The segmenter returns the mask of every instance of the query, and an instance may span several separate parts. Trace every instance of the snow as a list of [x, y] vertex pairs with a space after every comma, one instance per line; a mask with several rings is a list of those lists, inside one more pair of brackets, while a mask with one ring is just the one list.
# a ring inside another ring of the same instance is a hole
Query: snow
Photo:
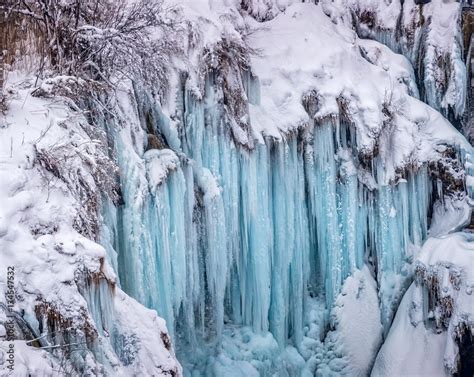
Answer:
[[7, 354], [9, 344], [14, 344], [15, 366], [15, 376], [29, 376], [48, 377], [55, 376], [60, 369], [57, 361], [54, 361], [47, 351], [28, 346], [25, 341], [16, 340], [12, 342], [0, 342], [0, 374], [6, 376], [10, 374], [10, 370], [6, 368], [8, 365], [5, 358]]
[[390, 75], [391, 81], [406, 85], [406, 93], [413, 97], [419, 98], [419, 94], [413, 67], [409, 61], [402, 55], [395, 53], [387, 47], [373, 40], [367, 39], [359, 39], [358, 43], [360, 48], [363, 53], [363, 57], [373, 64], [383, 69]]
[[168, 175], [171, 172], [177, 169], [179, 165], [179, 159], [173, 151], [168, 149], [162, 150], [150, 150], [145, 153], [143, 157], [144, 158], [148, 174], [148, 180], [151, 190], [154, 191], [157, 186], [161, 185]]
[[[439, 144], [448, 143], [467, 150], [472, 148], [443, 117], [416, 99], [419, 95], [414, 79], [414, 58], [404, 52], [408, 59], [393, 52], [387, 47], [373, 40], [361, 39], [352, 28], [349, 10], [376, 12], [382, 30], [394, 30], [401, 8], [398, 0], [387, 4], [376, 1], [348, 1], [337, 3], [322, 1], [319, 5], [289, 1], [270, 1], [247, 1], [246, 10], [257, 9], [256, 14], [262, 15], [260, 11], [272, 13], [272, 20], [261, 23], [237, 13], [235, 1], [182, 1], [177, 3], [188, 21], [193, 40], [187, 40], [186, 69], [190, 77], [185, 85], [200, 98], [203, 94], [201, 54], [212, 54], [222, 40], [230, 40], [253, 49], [256, 53], [251, 57], [250, 68], [260, 84], [256, 101], [249, 100], [249, 115], [252, 137], [261, 143], [266, 135], [280, 140], [296, 129], [312, 124], [301, 102], [303, 96], [314, 90], [318, 95], [318, 112], [314, 116], [318, 119], [339, 115], [338, 101], [347, 102], [350, 119], [356, 125], [358, 150], [370, 152], [377, 143], [386, 145], [382, 150], [387, 182], [393, 178], [396, 169], [413, 162], [419, 163], [436, 158], [431, 151]], [[437, 47], [446, 53], [457, 37], [453, 24], [456, 19], [457, 3], [424, 6], [432, 15], [429, 33]], [[386, 118], [381, 111], [385, 103], [395, 115], [391, 120], [396, 126], [386, 132]], [[232, 126], [235, 136], [242, 144], [253, 144], [239, 127]], [[464, 81], [460, 73], [448, 81], [450, 87], [457, 87]], [[247, 98], [253, 98], [256, 88], [247, 92]], [[410, 3], [403, 9], [406, 13], [415, 6]], [[452, 51], [453, 59], [461, 55], [457, 51]], [[445, 108], [427, 101], [437, 109]], [[433, 59], [425, 64], [434, 66]], [[427, 76], [427, 86], [432, 78]], [[409, 24], [408, 17], [402, 21]], [[245, 39], [241, 34], [250, 34]]]
[[[331, 322], [335, 329], [327, 338], [336, 343], [341, 348], [339, 352], [345, 355], [343, 374], [353, 376], [368, 376], [374, 360], [374, 356], [378, 350], [382, 341], [382, 325], [380, 321], [380, 312], [377, 294], [377, 285], [366, 266], [361, 270], [355, 271], [351, 276], [347, 278], [336, 301], [331, 314]], [[327, 375], [335, 361], [330, 361], [326, 371], [322, 365], [318, 368], [323, 375]]]
[[[333, 24], [323, 11], [322, 7], [311, 4], [294, 4], [260, 28], [256, 23], [251, 24], [256, 30], [250, 37], [249, 44], [260, 52], [252, 58], [252, 72], [259, 77], [261, 105], [250, 105], [250, 118], [255, 137], [263, 143], [262, 136], [270, 136], [279, 139], [297, 128], [310, 124], [310, 119], [302, 104], [302, 96], [311, 91], [317, 91], [319, 110], [313, 115], [316, 120], [338, 115], [340, 111], [337, 101], [343, 98], [348, 104], [351, 121], [355, 123], [358, 150], [372, 150], [378, 138], [385, 168], [385, 180], [392, 179], [396, 169], [412, 161], [419, 163], [435, 158], [432, 152], [436, 145], [448, 142], [470, 151], [472, 147], [441, 115], [412, 96], [418, 96], [412, 67], [405, 58], [390, 51], [378, 42], [359, 39], [354, 31], [341, 22]], [[384, 115], [381, 111], [385, 103], [394, 115], [394, 127], [385, 133], [386, 128]], [[360, 49], [364, 50], [368, 61], [361, 56]]]
[[468, 203], [467, 198], [457, 199], [447, 197], [442, 201], [437, 201], [433, 206], [433, 213], [429, 231], [429, 235], [433, 237], [439, 237], [459, 230], [470, 223], [472, 210]]
[[[40, 349], [19, 340], [15, 341], [15, 376], [56, 376], [60, 368], [82, 368], [95, 371], [104, 370], [117, 376], [138, 373], [151, 374], [160, 369], [164, 375], [171, 370], [178, 372], [180, 368], [171, 349], [159, 340], [162, 333], [168, 337], [165, 322], [155, 314], [127, 296], [117, 286], [113, 292], [102, 287], [116, 284], [117, 278], [108, 261], [112, 258], [102, 246], [79, 233], [75, 226], [78, 214], [85, 209], [74, 186], [68, 182], [84, 182], [97, 190], [94, 175], [96, 166], [106, 159], [100, 139], [93, 139], [86, 131], [86, 121], [83, 115], [72, 109], [67, 101], [61, 98], [44, 99], [31, 96], [31, 82], [20, 75], [10, 74], [9, 91], [13, 92], [4, 121], [6, 125], [0, 130], [0, 195], [2, 203], [0, 215], [0, 264], [5, 270], [0, 273], [0, 296], [5, 297], [7, 266], [15, 266], [15, 286], [16, 300], [14, 310], [29, 327], [35, 337], [42, 337]], [[57, 340], [64, 348], [64, 342], [81, 342], [81, 330], [89, 326], [96, 332], [93, 349], [83, 349], [84, 358], [78, 366], [72, 358], [64, 364], [59, 354], [46, 352]], [[37, 152], [46, 151], [57, 158], [59, 173], [66, 172], [62, 179], [45, 170], [37, 161]], [[56, 333], [64, 334], [63, 342], [42, 322], [41, 305], [57, 313]], [[118, 351], [117, 339], [140, 338], [141, 345], [134, 352], [131, 348]], [[101, 289], [87, 284], [87, 277], [98, 273]], [[78, 331], [76, 337], [66, 329], [61, 328], [65, 322]], [[2, 313], [0, 330], [4, 328], [7, 313]], [[128, 352], [134, 355], [127, 364], [124, 360]], [[4, 351], [10, 342], [2, 341], [1, 347]], [[28, 339], [28, 335], [20, 332], [17, 336]], [[108, 172], [113, 177], [114, 169]], [[106, 318], [108, 322], [104, 322], [99, 318]], [[1, 351], [0, 359], [6, 355]]]
[[[399, 307], [390, 331], [378, 355], [372, 372], [372, 376], [403, 375], [419, 375], [442, 376], [454, 373], [457, 369], [458, 346], [456, 337], [462, 323], [467, 325], [467, 331], [471, 331], [474, 321], [474, 303], [472, 299], [472, 289], [474, 241], [472, 234], [466, 233], [455, 233], [439, 238], [429, 238], [424, 245], [415, 264], [417, 270], [415, 281], [406, 293]], [[433, 304], [428, 302], [427, 290], [438, 292], [439, 296]], [[443, 300], [451, 301], [451, 308], [446, 312], [442, 305]], [[426, 307], [435, 312], [434, 317], [428, 313]], [[434, 282], [434, 286], [429, 285], [430, 278]]]
[[[345, 6], [338, 7], [337, 17], [350, 18], [350, 11], [356, 10], [361, 23], [358, 27], [358, 31], [361, 36], [375, 39], [389, 46], [392, 50], [403, 53], [418, 70], [423, 98], [430, 106], [446, 115], [450, 109], [458, 119], [464, 111], [466, 98], [466, 68], [462, 61], [462, 42], [460, 28], [460, 3], [454, 0], [435, 0], [423, 5], [416, 5], [414, 0], [400, 1], [385, 2], [369, 0], [348, 0]], [[369, 16], [369, 23], [373, 22], [374, 26], [370, 27], [362, 21], [365, 15]]]
[[[436, 376], [455, 369], [458, 351], [455, 337], [462, 323], [472, 324], [472, 235], [457, 232], [470, 220], [473, 189], [473, 148], [445, 117], [447, 108], [462, 112], [464, 75], [457, 44], [457, 3], [434, 1], [423, 8], [428, 27], [415, 27], [416, 47], [408, 39], [410, 22], [420, 16], [412, 2], [364, 0], [320, 1], [318, 5], [290, 0], [166, 0], [167, 5], [178, 3], [180, 22], [170, 41], [179, 45], [170, 70], [169, 96], [159, 103], [144, 86], [126, 81], [118, 86], [109, 104], [114, 116], [91, 130], [84, 115], [69, 101], [52, 95], [59, 85], [76, 83], [67, 75], [40, 82], [43, 98], [31, 97], [32, 85], [13, 73], [9, 77], [13, 92], [0, 137], [0, 250], [0, 265], [18, 265], [16, 307], [36, 336], [44, 335], [43, 348], [65, 340], [47, 335], [46, 316], [35, 311], [41, 301], [78, 330], [90, 326], [94, 335], [93, 346], [67, 362], [86, 374], [135, 375], [275, 375], [368, 375], [383, 338], [387, 338], [373, 366], [373, 375], [401, 375], [426, 372]], [[59, 357], [17, 341], [20, 373], [53, 373]], [[466, 180], [467, 191], [444, 196], [448, 182], [434, 181], [432, 167], [452, 146], [456, 155], [450, 172], [456, 180]], [[427, 288], [455, 305], [452, 312], [440, 301], [427, 314]], [[426, 51], [424, 82], [418, 91], [414, 74], [424, 47]], [[152, 132], [165, 138], [164, 149], [151, 149], [147, 142]], [[439, 53], [447, 57], [453, 70], [433, 66]], [[105, 198], [120, 180], [120, 204]], [[375, 28], [361, 23], [361, 13], [374, 12]], [[445, 93], [438, 97], [439, 76], [449, 71]], [[87, 204], [96, 199], [101, 210], [94, 215]], [[392, 38], [398, 25], [403, 25], [401, 42]], [[0, 273], [0, 295], [5, 291], [5, 277]], [[177, 361], [170, 343], [176, 348], [183, 370]], [[435, 197], [430, 230], [428, 216]], [[84, 333], [67, 339], [83, 341]]]
[[446, 334], [437, 334], [431, 330], [426, 330], [422, 324], [416, 327], [411, 324], [408, 313], [412, 304], [410, 298], [413, 294], [414, 288], [410, 287], [406, 293], [400, 305], [389, 335], [377, 357], [371, 376], [388, 376], [405, 375], [422, 376], [424, 375], [444, 377], [445, 375], [442, 357], [439, 356], [443, 354], [443, 345], [446, 340]]

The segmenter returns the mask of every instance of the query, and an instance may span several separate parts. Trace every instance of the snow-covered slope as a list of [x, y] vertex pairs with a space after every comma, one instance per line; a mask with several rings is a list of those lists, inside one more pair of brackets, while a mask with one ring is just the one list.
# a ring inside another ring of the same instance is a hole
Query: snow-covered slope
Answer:
[[[10, 107], [3, 120], [4, 124], [0, 131], [0, 168], [1, 196], [0, 233], [1, 297], [11, 297], [11, 309], [2, 303], [0, 319], [4, 325], [13, 319], [16, 332], [14, 370], [14, 376], [54, 376], [75, 373], [82, 375], [136, 375], [179, 374], [180, 367], [174, 356], [164, 321], [153, 311], [147, 309], [125, 294], [117, 285], [117, 279], [112, 267], [113, 255], [97, 242], [94, 216], [101, 215], [95, 211], [101, 204], [107, 191], [113, 190], [115, 163], [109, 158], [101, 135], [88, 124], [83, 114], [72, 107], [65, 98], [45, 99], [33, 97], [31, 81], [10, 75]], [[9, 372], [7, 360], [10, 334], [1, 326], [0, 334], [3, 339], [0, 346], [0, 374], [5, 375]], [[8, 267], [14, 267], [13, 281], [7, 283]], [[105, 245], [106, 235], [103, 231], [101, 239]], [[7, 294], [13, 287], [13, 296]]]
[[[260, 79], [260, 105], [250, 105], [250, 117], [252, 126], [265, 135], [279, 138], [280, 133], [289, 133], [293, 128], [310, 123], [302, 102], [303, 95], [311, 93], [317, 97], [316, 107], [311, 115], [315, 120], [340, 115], [342, 105], [348, 121], [355, 125], [358, 150], [371, 152], [379, 142], [387, 181], [393, 178], [396, 169], [410, 163], [420, 164], [434, 158], [434, 145], [446, 143], [468, 149], [470, 148], [463, 137], [438, 113], [409, 94], [415, 93], [413, 72], [410, 63], [374, 41], [359, 40], [353, 30], [341, 22], [335, 24], [323, 13], [323, 7], [306, 4], [295, 4], [274, 19], [266, 23], [264, 30], [256, 31], [249, 41], [250, 45], [260, 51], [259, 56], [252, 60], [252, 72]], [[394, 126], [388, 133], [384, 135], [389, 122]]]
[[[343, 22], [347, 25], [353, 24], [359, 36], [376, 40], [388, 46], [395, 52], [401, 53], [409, 59], [417, 73], [422, 99], [435, 109], [442, 112], [452, 120], [459, 120], [465, 110], [466, 94], [466, 69], [462, 59], [461, 7], [460, 2], [453, 0], [440, 1], [436, 0], [431, 1], [397, 0], [389, 1], [367, 0], [341, 0], [336, 2], [328, 0], [315, 1], [334, 22]], [[244, 0], [243, 7], [258, 20], [268, 20], [285, 11], [292, 4], [301, 2], [297, 0]]]

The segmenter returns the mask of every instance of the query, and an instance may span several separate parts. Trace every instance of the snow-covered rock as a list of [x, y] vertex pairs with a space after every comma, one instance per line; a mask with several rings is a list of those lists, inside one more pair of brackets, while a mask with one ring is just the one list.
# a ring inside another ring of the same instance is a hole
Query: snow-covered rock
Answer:
[[[0, 129], [0, 195], [2, 203], [0, 215], [0, 296], [12, 298], [1, 305], [1, 321], [0, 374], [8, 373], [7, 353], [10, 343], [15, 347], [15, 376], [51, 376], [63, 373], [74, 373], [94, 375], [180, 374], [180, 367], [175, 358], [164, 321], [153, 311], [147, 309], [123, 293], [117, 285], [117, 278], [112, 266], [115, 255], [110, 254], [99, 244], [102, 201], [110, 200], [113, 195], [116, 165], [109, 157], [100, 132], [91, 128], [83, 114], [75, 109], [63, 98], [46, 99], [33, 97], [31, 84], [21, 76], [13, 83], [11, 75], [11, 101], [5, 119], [6, 126]], [[16, 340], [12, 343], [7, 329], [9, 321], [13, 320]], [[11, 277], [8, 273], [8, 267], [14, 268]]]
[[464, 337], [472, 339], [474, 324], [473, 276], [474, 238], [472, 233], [456, 233], [440, 238], [431, 238], [426, 241], [415, 264], [415, 280], [405, 295], [399, 307], [390, 331], [377, 357], [372, 374], [374, 376], [419, 375], [442, 376], [468, 372], [469, 353], [462, 355], [459, 348], [464, 346]]

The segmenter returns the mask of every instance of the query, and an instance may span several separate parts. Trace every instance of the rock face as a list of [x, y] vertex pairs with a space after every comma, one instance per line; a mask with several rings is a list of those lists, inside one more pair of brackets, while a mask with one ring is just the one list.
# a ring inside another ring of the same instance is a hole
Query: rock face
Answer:
[[[185, 1], [173, 15], [181, 21], [172, 34], [160, 37], [176, 47], [168, 58], [166, 83], [123, 80], [112, 91], [99, 93], [107, 99], [107, 111], [94, 107], [83, 114], [66, 96], [82, 82], [66, 75], [47, 79], [34, 88], [32, 80], [19, 71], [19, 79], [10, 81], [11, 102], [6, 118], [8, 126], [0, 129], [2, 185], [0, 195], [6, 204], [0, 218], [0, 259], [15, 268], [15, 301], [12, 311], [5, 302], [0, 335], [8, 339], [8, 318], [14, 319], [17, 366], [20, 375], [71, 371], [83, 375], [291, 375], [402, 375], [427, 371], [436, 375], [464, 373], [470, 369], [468, 357], [472, 319], [469, 255], [474, 239], [463, 230], [469, 222], [474, 191], [474, 149], [458, 130], [466, 113], [466, 67], [463, 61], [460, 5], [453, 1], [433, 2], [356, 0], [314, 2], [260, 0], [242, 1]], [[2, 342], [1, 361], [9, 356]], [[6, 292], [8, 276], [0, 274]]]

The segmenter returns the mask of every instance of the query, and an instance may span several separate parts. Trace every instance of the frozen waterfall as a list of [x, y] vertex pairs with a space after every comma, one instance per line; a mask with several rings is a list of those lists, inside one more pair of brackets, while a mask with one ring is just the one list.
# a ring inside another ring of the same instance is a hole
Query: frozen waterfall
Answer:
[[[183, 127], [178, 139], [169, 139], [174, 149], [152, 149], [146, 152], [142, 162], [137, 162], [118, 145], [119, 161], [123, 169], [123, 193], [125, 204], [120, 211], [121, 225], [119, 255], [122, 288], [165, 318], [185, 369], [199, 369], [203, 372], [208, 359], [216, 355], [220, 349], [226, 326], [250, 327], [252, 334], [270, 335], [282, 350], [289, 344], [301, 350], [308, 335], [308, 315], [316, 300], [323, 314], [319, 323], [322, 333], [329, 322], [329, 313], [346, 277], [366, 264], [372, 268], [378, 282], [382, 322], [386, 333], [399, 300], [411, 278], [410, 260], [426, 236], [432, 195], [438, 195], [426, 166], [409, 169], [395, 183], [386, 179], [381, 159], [362, 159], [357, 150], [357, 138], [352, 126], [336, 116], [315, 121], [308, 129], [290, 134], [283, 140], [267, 139], [250, 150], [235, 142], [227, 124], [221, 101], [221, 91], [210, 75], [206, 81], [205, 97], [199, 100], [183, 87]], [[154, 126], [159, 134], [170, 135], [166, 119], [155, 119]], [[258, 80], [250, 80], [247, 96], [258, 101]], [[155, 109], [154, 114], [160, 117], [161, 112]]]

